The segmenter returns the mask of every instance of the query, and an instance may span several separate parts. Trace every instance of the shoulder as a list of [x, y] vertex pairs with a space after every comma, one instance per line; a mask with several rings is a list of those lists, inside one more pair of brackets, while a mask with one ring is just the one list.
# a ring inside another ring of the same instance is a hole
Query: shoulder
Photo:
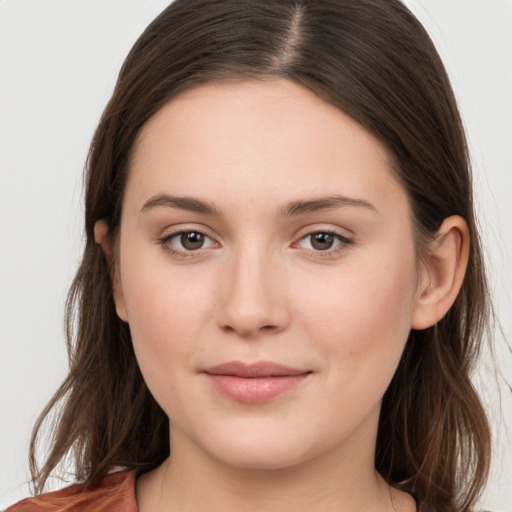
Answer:
[[60, 490], [25, 499], [8, 508], [5, 512], [84, 512], [88, 511], [103, 512], [138, 512], [135, 496], [135, 471], [122, 471], [108, 475], [103, 479], [85, 489], [82, 484], [75, 484]]

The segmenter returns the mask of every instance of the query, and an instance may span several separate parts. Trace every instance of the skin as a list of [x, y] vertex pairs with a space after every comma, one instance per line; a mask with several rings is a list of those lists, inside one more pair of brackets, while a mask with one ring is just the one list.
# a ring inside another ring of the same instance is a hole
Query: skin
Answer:
[[[428, 251], [425, 265], [419, 267], [407, 194], [391, 172], [388, 150], [347, 115], [290, 81], [280, 80], [207, 84], [181, 94], [156, 113], [143, 128], [133, 157], [124, 201], [113, 283], [117, 314], [129, 324], [139, 365], [151, 392], [170, 419], [171, 457], [162, 466], [138, 479], [137, 498], [141, 512], [164, 510], [220, 510], [411, 511], [416, 509], [411, 497], [388, 487], [374, 469], [374, 455], [381, 400], [397, 366], [411, 328], [425, 328], [439, 320], [454, 301], [463, 279], [469, 242], [464, 221], [457, 216], [447, 219]], [[247, 362], [271, 361], [310, 372], [298, 386], [262, 403], [243, 403], [220, 394], [203, 372], [207, 368], [232, 360]], [[163, 199], [164, 195], [197, 199], [216, 209], [216, 214], [194, 211]], [[327, 206], [284, 212], [290, 205], [335, 196], [351, 199]], [[180, 230], [205, 234], [203, 247], [191, 250], [181, 244]], [[111, 246], [105, 223], [98, 221], [95, 236], [109, 257]], [[310, 234], [334, 233], [332, 248], [318, 248]]]

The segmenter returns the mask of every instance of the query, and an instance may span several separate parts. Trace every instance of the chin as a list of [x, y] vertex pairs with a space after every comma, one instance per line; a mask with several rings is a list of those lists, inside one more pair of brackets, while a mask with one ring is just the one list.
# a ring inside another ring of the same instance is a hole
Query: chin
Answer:
[[217, 458], [226, 465], [239, 469], [258, 471], [275, 471], [295, 467], [308, 460], [307, 455], [296, 450], [291, 451], [285, 450], [274, 450], [269, 447], [262, 447], [254, 449], [236, 449], [227, 453], [218, 454]]
[[298, 466], [305, 462], [309, 461], [332, 448], [331, 444], [324, 442], [319, 444], [317, 439], [313, 440], [307, 436], [295, 436], [289, 432], [250, 431], [246, 430], [245, 432], [227, 433], [216, 439], [212, 438], [208, 439], [207, 444], [201, 443], [204, 450], [213, 458], [228, 466], [240, 469], [255, 470], [279, 470]]

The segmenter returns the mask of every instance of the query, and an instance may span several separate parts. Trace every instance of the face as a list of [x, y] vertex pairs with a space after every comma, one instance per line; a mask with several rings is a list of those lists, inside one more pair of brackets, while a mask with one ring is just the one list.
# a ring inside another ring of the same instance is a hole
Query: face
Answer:
[[132, 162], [122, 213], [115, 293], [118, 315], [129, 323], [138, 362], [151, 392], [171, 421], [171, 452], [192, 451], [232, 466], [258, 468], [287, 467], [330, 454], [373, 454], [381, 399], [397, 367], [410, 330], [418, 294], [416, 261], [409, 204], [406, 193], [390, 171], [390, 158], [383, 145], [343, 113], [292, 82], [282, 79], [273, 81], [208, 84], [186, 92], [163, 107], [144, 127]]

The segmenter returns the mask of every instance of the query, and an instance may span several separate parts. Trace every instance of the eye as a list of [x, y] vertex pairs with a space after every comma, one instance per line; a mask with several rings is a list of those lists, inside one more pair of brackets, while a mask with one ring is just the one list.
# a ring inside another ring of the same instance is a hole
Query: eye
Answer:
[[180, 234], [179, 239], [177, 234], [174, 238], [178, 238], [179, 242], [182, 248], [186, 250], [190, 250], [191, 251], [199, 249], [203, 246], [207, 237], [203, 233], [191, 231], [189, 232], [184, 232]]
[[202, 253], [201, 249], [206, 249], [212, 247], [216, 247], [219, 245], [215, 242], [206, 234], [196, 230], [183, 230], [167, 235], [159, 239], [159, 243], [170, 253], [177, 256], [186, 257], [192, 256], [193, 253]]
[[326, 256], [336, 254], [344, 250], [348, 245], [353, 243], [354, 241], [338, 233], [330, 231], [317, 231], [315, 232], [309, 233], [301, 238], [296, 244], [298, 246], [304, 249], [310, 250], [314, 253], [324, 253], [321, 255]]
[[311, 247], [316, 250], [322, 251], [331, 249], [336, 241], [336, 239], [334, 235], [330, 233], [326, 233], [320, 232], [322, 233], [316, 233], [308, 235], [306, 238], [308, 240]]

